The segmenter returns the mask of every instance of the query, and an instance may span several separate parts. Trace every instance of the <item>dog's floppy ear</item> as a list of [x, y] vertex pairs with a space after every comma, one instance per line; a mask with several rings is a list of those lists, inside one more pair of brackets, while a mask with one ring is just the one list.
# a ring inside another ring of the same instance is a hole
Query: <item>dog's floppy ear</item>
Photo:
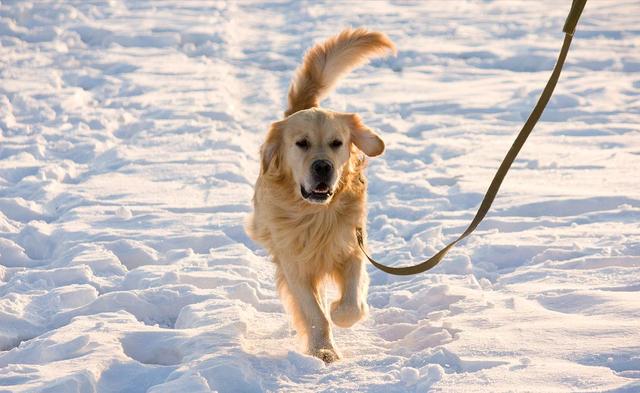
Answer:
[[363, 152], [368, 156], [372, 157], [377, 156], [383, 153], [385, 147], [384, 142], [375, 132], [363, 124], [362, 119], [356, 114], [342, 114], [344, 120], [345, 120], [350, 131], [351, 141]]
[[261, 158], [261, 173], [266, 174], [270, 167], [279, 168], [281, 158], [279, 153], [282, 142], [282, 134], [284, 127], [284, 121], [280, 121], [272, 124], [268, 133], [267, 137], [260, 150]]

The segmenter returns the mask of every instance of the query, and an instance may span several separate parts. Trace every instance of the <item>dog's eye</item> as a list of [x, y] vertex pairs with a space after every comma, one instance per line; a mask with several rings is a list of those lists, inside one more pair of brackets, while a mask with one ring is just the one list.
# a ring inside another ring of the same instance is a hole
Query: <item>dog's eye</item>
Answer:
[[310, 145], [307, 139], [303, 139], [298, 141], [297, 140], [296, 144], [298, 147], [304, 150], [307, 150], [310, 146]]
[[329, 144], [331, 148], [336, 149], [343, 145], [343, 142], [337, 139], [332, 141], [331, 140], [330, 144]]

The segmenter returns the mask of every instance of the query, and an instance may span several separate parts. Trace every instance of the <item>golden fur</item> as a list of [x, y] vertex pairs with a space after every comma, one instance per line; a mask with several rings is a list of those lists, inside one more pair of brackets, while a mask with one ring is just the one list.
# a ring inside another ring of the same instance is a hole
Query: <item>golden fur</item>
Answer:
[[[286, 118], [272, 125], [261, 148], [261, 171], [255, 186], [254, 211], [248, 222], [247, 231], [253, 239], [263, 245], [270, 253], [276, 266], [276, 280], [283, 302], [293, 317], [293, 323], [298, 333], [307, 340], [307, 351], [329, 363], [339, 358], [331, 333], [331, 326], [326, 315], [323, 282], [327, 278], [333, 278], [340, 291], [340, 299], [332, 303], [330, 310], [331, 320], [338, 326], [349, 327], [367, 314], [366, 300], [368, 281], [362, 254], [358, 247], [355, 235], [356, 227], [364, 228], [366, 216], [366, 185], [364, 177], [364, 154], [375, 157], [384, 151], [384, 143], [376, 134], [364, 125], [358, 115], [317, 108], [319, 102], [331, 89], [342, 75], [371, 57], [395, 49], [392, 42], [383, 34], [362, 29], [347, 29], [336, 36], [314, 46], [306, 55], [291, 84]], [[311, 163], [319, 159], [329, 161], [335, 169], [335, 177], [329, 185], [328, 197], [321, 201], [310, 201], [301, 194], [309, 185]], [[306, 143], [304, 149], [297, 145], [302, 140]]]
[[318, 45], [316, 45], [305, 55], [302, 66], [298, 69], [289, 89], [288, 100], [289, 105], [284, 116], [288, 116], [300, 110], [318, 106], [320, 100], [330, 92], [340, 77], [357, 66], [367, 61], [370, 57], [383, 54], [388, 50], [395, 52], [395, 46], [384, 34], [377, 32], [371, 32], [362, 28], [357, 29], [348, 29]]

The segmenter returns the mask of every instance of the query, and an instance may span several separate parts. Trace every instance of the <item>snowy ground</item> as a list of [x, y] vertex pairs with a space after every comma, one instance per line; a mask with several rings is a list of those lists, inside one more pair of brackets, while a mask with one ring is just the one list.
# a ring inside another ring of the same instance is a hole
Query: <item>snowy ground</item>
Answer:
[[274, 289], [269, 258], [243, 231], [258, 167], [257, 150], [269, 124], [282, 114], [289, 79], [307, 46], [348, 26], [366, 26], [386, 33], [398, 44], [398, 57], [375, 61], [350, 75], [323, 106], [357, 112], [387, 140], [386, 155], [370, 161], [369, 233], [372, 252], [389, 264], [422, 259], [459, 233], [470, 220], [496, 168], [547, 79], [562, 41], [561, 29], [571, 1], [393, 2], [318, 3], [291, 1], [225, 3], [177, 0], [170, 2], [1, 1], [0, 12], [0, 391], [98, 392], [419, 391], [640, 392], [640, 190], [637, 175], [640, 165], [640, 1], [589, 1], [556, 94], [508, 178], [485, 223], [432, 273], [401, 279], [371, 269], [370, 318], [353, 329], [335, 331], [344, 359], [329, 366], [301, 352]]

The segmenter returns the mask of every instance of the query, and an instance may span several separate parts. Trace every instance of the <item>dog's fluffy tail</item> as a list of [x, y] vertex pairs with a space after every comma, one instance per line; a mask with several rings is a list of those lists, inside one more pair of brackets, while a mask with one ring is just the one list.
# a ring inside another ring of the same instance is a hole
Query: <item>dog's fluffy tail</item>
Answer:
[[305, 54], [302, 65], [298, 69], [289, 89], [288, 98], [288, 107], [284, 116], [288, 116], [300, 110], [318, 106], [320, 100], [328, 95], [335, 85], [339, 78], [352, 69], [364, 63], [370, 58], [382, 55], [388, 50], [395, 53], [395, 47], [391, 40], [383, 33], [369, 31], [363, 28], [347, 29], [322, 43], [316, 45]]

